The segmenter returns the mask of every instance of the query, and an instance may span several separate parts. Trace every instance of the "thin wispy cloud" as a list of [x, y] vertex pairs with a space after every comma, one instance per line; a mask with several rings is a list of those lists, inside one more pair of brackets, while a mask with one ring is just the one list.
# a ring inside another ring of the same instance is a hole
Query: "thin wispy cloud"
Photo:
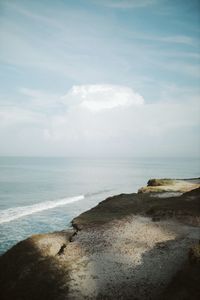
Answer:
[[[200, 148], [198, 132], [200, 110], [198, 102], [199, 92], [200, 59], [199, 52], [200, 48], [196, 7], [192, 2], [181, 5], [172, 1], [117, 1], [106, 1], [90, 0], [77, 2], [49, 1], [47, 6], [43, 1], [17, 1], [2, 1], [0, 36], [1, 89], [0, 102], [0, 139], [5, 143], [0, 153], [23, 154], [26, 148], [29, 154], [60, 155], [81, 155], [100, 154], [149, 155], [167, 154], [197, 155]], [[29, 148], [24, 147], [28, 144]]]
[[157, 3], [159, 1], [157, 0], [101, 0], [103, 1], [96, 0], [92, 0], [95, 2], [101, 4], [99, 5], [104, 5], [108, 7], [122, 9], [134, 8], [147, 7]]

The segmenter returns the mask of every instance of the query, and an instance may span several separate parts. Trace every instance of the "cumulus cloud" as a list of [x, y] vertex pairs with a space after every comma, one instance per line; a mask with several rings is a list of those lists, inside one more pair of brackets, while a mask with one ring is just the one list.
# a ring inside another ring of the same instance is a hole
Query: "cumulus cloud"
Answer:
[[121, 86], [106, 84], [96, 84], [94, 85], [77, 85], [72, 87], [69, 91], [63, 98], [63, 102], [67, 105], [79, 105], [82, 107], [94, 112], [97, 112], [105, 110], [109, 110], [118, 107], [140, 106], [144, 104], [144, 100], [142, 96], [129, 87]]
[[194, 139], [191, 133], [193, 128], [199, 124], [199, 119], [198, 104], [195, 98], [189, 102], [178, 101], [179, 97], [176, 91], [176, 101], [162, 101], [155, 103], [145, 103], [144, 98], [129, 87], [112, 85], [96, 84], [98, 85], [85, 85], [73, 86], [62, 99], [66, 109], [61, 116], [53, 116], [49, 121], [49, 125], [44, 132], [48, 142], [60, 143], [66, 147], [68, 152], [75, 154], [85, 154], [89, 155], [102, 154], [106, 155], [141, 154], [161, 153], [163, 155], [176, 155], [183, 152], [194, 153], [198, 152], [199, 142], [195, 141], [188, 143], [188, 139]]
[[[182, 155], [195, 155], [199, 152], [200, 142], [194, 129], [199, 127], [199, 106], [197, 98], [191, 96], [189, 101], [184, 100], [184, 97], [180, 97], [180, 91], [175, 89], [166, 89], [166, 94], [163, 100], [158, 102], [150, 103], [144, 100], [142, 96], [129, 87], [106, 84], [97, 84], [95, 85], [77, 85], [72, 87], [65, 96], [48, 100], [48, 93], [26, 89], [20, 90], [20, 94], [32, 99], [26, 109], [20, 108], [5, 107], [0, 114], [0, 139], [5, 140], [5, 133], [7, 133], [6, 140], [6, 145], [18, 145], [19, 149], [17, 154], [22, 154], [27, 149], [26, 145], [30, 146], [30, 154], [69, 155], [118, 155]], [[7, 148], [5, 144], [5, 153], [16, 150], [16, 146]], [[40, 100], [43, 104], [39, 109], [35, 110], [36, 105]], [[49, 103], [55, 104], [55, 109], [49, 110]]]

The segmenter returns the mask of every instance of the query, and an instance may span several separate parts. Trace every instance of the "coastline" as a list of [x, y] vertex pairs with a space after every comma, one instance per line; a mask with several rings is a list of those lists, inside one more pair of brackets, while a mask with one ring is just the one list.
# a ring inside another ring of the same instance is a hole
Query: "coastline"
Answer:
[[[145, 188], [142, 193], [124, 194], [108, 198], [90, 210], [85, 212], [72, 220], [73, 229], [47, 234], [35, 235], [19, 243], [6, 252], [0, 259], [1, 272], [0, 281], [2, 288], [0, 292], [1, 299], [143, 299], [159, 299], [162, 294], [162, 299], [178, 299], [178, 293], [182, 292], [180, 284], [176, 284], [177, 289], [172, 288], [170, 296], [170, 287], [176, 280], [177, 272], [183, 269], [189, 268], [192, 278], [193, 268], [197, 279], [200, 275], [196, 269], [196, 264], [192, 266], [188, 265], [188, 251], [198, 242], [200, 235], [200, 212], [199, 201], [200, 189], [197, 185], [185, 192], [188, 182], [186, 179], [184, 186], [179, 184], [179, 190], [176, 181], [170, 182], [171, 186], [169, 190], [169, 182], [161, 185], [157, 183], [158, 191]], [[193, 289], [193, 295], [199, 296], [199, 291], [195, 289], [195, 280], [193, 286], [189, 279], [191, 285], [185, 292], [186, 297]], [[173, 187], [179, 194], [175, 196], [168, 193], [174, 192]], [[158, 197], [161, 192], [164, 197]]]

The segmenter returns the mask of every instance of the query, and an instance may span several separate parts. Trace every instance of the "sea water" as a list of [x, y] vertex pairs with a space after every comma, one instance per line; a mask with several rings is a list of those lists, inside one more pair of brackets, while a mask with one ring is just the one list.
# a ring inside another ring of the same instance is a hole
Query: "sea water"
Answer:
[[188, 178], [199, 177], [200, 165], [200, 160], [193, 158], [120, 158], [93, 158], [89, 159], [83, 158], [56, 158], [22, 157], [0, 157], [0, 253], [4, 252], [19, 241], [33, 234], [49, 232], [66, 229], [74, 217], [96, 205], [101, 201], [110, 196], [122, 193], [128, 193], [137, 192], [138, 188], [145, 185], [149, 178]]

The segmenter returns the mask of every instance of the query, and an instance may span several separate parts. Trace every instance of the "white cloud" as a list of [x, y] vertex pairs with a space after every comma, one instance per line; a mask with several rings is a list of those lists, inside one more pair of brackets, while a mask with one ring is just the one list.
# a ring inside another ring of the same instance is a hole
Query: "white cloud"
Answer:
[[61, 150], [71, 154], [80, 155], [127, 155], [168, 155], [178, 155], [197, 154], [200, 146], [200, 142], [190, 130], [199, 124], [199, 118], [198, 103], [194, 100], [189, 103], [171, 102], [148, 104], [137, 106], [120, 106], [116, 109], [104, 109], [99, 113], [95, 113], [89, 109], [82, 109], [80, 104], [75, 106], [61, 116], [56, 116], [52, 117], [45, 131], [45, 137], [52, 145], [57, 144], [61, 145]]
[[[48, 92], [24, 88], [20, 90], [21, 97], [29, 97], [33, 99], [25, 109], [10, 106], [2, 109], [0, 115], [0, 139], [5, 140], [4, 152], [22, 154], [24, 155], [29, 144], [29, 154], [70, 155], [150, 155], [198, 155], [200, 144], [194, 129], [200, 124], [198, 99], [188, 91], [180, 91], [176, 86], [164, 87], [163, 101], [155, 102], [149, 105], [142, 97], [129, 87], [105, 84], [97, 84], [95, 85], [77, 85], [72, 87], [62, 99], [58, 96], [49, 100], [55, 108], [48, 114]], [[45, 105], [39, 111], [35, 111], [35, 106], [39, 100]], [[19, 151], [17, 150], [18, 141], [20, 141]], [[15, 145], [9, 148], [11, 144]]]
[[133, 105], [138, 106], [144, 104], [144, 100], [142, 96], [129, 87], [121, 86], [106, 84], [96, 84], [94, 85], [77, 85], [72, 87], [69, 91], [63, 98], [63, 102], [67, 105], [78, 105], [91, 111], [96, 112], [112, 109], [118, 107], [128, 107]]
[[44, 132], [46, 140], [51, 143], [58, 143], [68, 153], [72, 153], [76, 155], [102, 155], [127, 155], [135, 154], [148, 155], [184, 155], [188, 153], [197, 155], [200, 145], [200, 141], [196, 139], [191, 130], [199, 125], [199, 106], [196, 97], [191, 95], [190, 101], [186, 101], [182, 96], [182, 92], [174, 87], [167, 89], [168, 93], [168, 99], [166, 93], [163, 101], [151, 104], [146, 104], [141, 96], [138, 106], [136, 94], [131, 88], [119, 86], [107, 85], [97, 84], [99, 85], [87, 85], [73, 86], [63, 98], [66, 107], [70, 108], [59, 116], [53, 116]]

